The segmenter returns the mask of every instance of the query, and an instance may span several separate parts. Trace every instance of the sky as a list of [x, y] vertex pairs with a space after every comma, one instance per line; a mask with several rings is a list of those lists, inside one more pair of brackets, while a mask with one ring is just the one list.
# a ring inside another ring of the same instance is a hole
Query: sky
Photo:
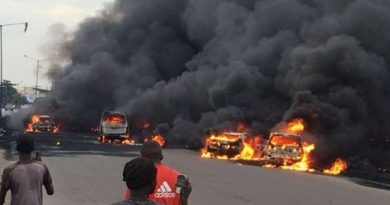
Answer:
[[[107, 4], [114, 0], [0, 0], [0, 25], [14, 23], [25, 22], [27, 21], [29, 25], [25, 34], [23, 25], [3, 27], [3, 79], [8, 80], [14, 83], [19, 84], [19, 88], [35, 86], [36, 78], [36, 61], [23, 57], [26, 55], [36, 59], [45, 59], [46, 57], [42, 49], [48, 41], [49, 34], [48, 30], [51, 25], [61, 23], [66, 26], [67, 31], [74, 31], [82, 20], [88, 17], [93, 16]], [[48, 69], [48, 62], [42, 61], [39, 71], [38, 85], [42, 88], [50, 88], [51, 84], [45, 74]]]

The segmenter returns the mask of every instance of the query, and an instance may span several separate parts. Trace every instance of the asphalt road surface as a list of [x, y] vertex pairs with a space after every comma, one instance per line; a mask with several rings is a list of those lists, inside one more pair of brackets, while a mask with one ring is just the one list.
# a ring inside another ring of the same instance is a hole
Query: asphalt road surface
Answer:
[[[348, 178], [327, 176], [275, 169], [271, 169], [245, 165], [237, 163], [200, 158], [196, 152], [177, 149], [164, 149], [165, 158], [164, 162], [189, 176], [193, 187], [193, 191], [190, 197], [190, 205], [239, 205], [243, 204], [254, 205], [266, 204], [275, 205], [295, 204], [304, 205], [314, 204], [319, 205], [340, 205], [344, 204], [359, 205], [390, 205], [390, 191], [386, 190], [359, 185]], [[101, 144], [97, 143], [95, 136], [75, 134], [56, 134], [50, 135], [36, 134], [37, 151], [42, 153], [44, 162], [48, 165], [53, 177], [55, 189], [55, 196], [44, 195], [44, 204], [51, 205], [106, 205], [122, 199], [125, 189], [125, 185], [121, 177], [123, 165], [133, 157], [138, 156], [139, 146]], [[0, 150], [3, 150], [4, 159], [0, 157], [0, 168], [2, 169], [16, 159], [15, 144], [15, 136], [2, 136], [0, 140]]]

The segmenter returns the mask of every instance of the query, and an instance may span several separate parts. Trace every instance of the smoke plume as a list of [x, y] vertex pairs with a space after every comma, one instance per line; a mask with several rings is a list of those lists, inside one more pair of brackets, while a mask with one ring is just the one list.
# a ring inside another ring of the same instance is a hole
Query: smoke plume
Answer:
[[165, 0], [117, 0], [94, 17], [86, 19], [72, 36], [56, 42], [55, 59], [67, 59], [69, 63], [65, 66], [56, 66], [50, 73], [54, 83], [52, 94], [33, 108], [38, 112], [49, 112], [66, 127], [81, 130], [86, 130], [96, 126], [103, 110], [114, 109], [126, 112], [132, 124], [148, 122], [155, 127], [163, 127], [170, 140], [188, 145], [200, 145], [202, 136], [209, 130], [232, 125], [238, 122], [244, 123], [261, 133], [265, 133], [279, 122], [301, 117], [317, 142], [314, 156], [318, 164], [328, 164], [337, 157], [345, 158], [358, 156], [369, 159], [379, 166], [388, 166], [390, 123], [390, 76], [389, 72], [390, 54], [390, 2], [386, 0]]

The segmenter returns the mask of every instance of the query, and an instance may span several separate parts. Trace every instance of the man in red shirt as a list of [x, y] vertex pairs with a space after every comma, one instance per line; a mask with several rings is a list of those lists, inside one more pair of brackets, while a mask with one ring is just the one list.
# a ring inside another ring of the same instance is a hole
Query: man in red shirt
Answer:
[[[188, 178], [185, 183], [185, 188], [184, 186], [178, 194], [176, 188], [177, 177], [181, 174], [177, 171], [165, 165], [161, 162], [163, 158], [162, 149], [158, 143], [154, 141], [148, 141], [143, 144], [141, 149], [141, 153], [142, 157], [149, 158], [154, 162], [157, 169], [157, 179], [156, 188], [154, 192], [148, 197], [153, 201], [163, 204], [168, 205], [186, 205], [190, 194], [192, 189]], [[125, 195], [125, 199], [129, 199], [131, 194], [129, 188]]]

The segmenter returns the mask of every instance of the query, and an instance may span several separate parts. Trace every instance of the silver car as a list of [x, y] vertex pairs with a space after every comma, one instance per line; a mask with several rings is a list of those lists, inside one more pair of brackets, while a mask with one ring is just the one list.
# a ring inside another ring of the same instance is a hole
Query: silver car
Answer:
[[129, 137], [129, 128], [126, 116], [124, 113], [115, 111], [108, 111], [103, 113], [100, 122], [99, 131], [100, 135], [99, 137], [99, 141], [104, 142], [117, 142], [115, 141], [121, 142], [128, 139]]

